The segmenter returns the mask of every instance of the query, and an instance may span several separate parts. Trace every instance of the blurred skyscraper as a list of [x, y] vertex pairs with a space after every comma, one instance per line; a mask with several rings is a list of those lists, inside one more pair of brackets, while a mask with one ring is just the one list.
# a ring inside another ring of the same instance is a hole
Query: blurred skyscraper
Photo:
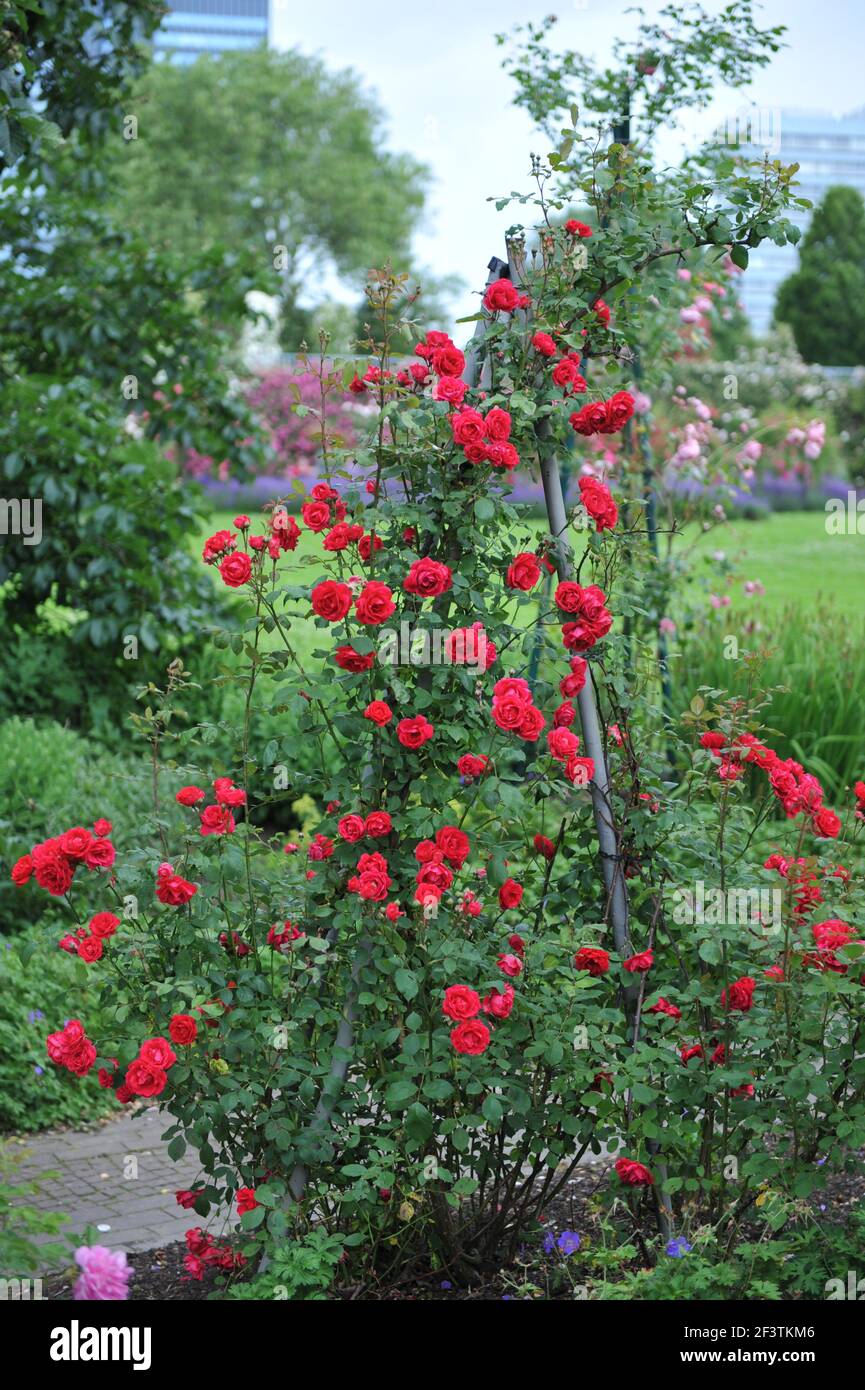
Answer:
[[269, 0], [179, 0], [178, 4], [172, 4], [153, 40], [157, 57], [167, 57], [177, 63], [188, 64], [203, 54], [218, 54], [225, 51], [253, 49], [269, 41]]
[[[854, 187], [865, 197], [865, 112], [864, 108], [841, 118], [818, 112], [793, 111], [755, 112], [750, 135], [752, 141], [751, 152], [756, 156], [764, 151], [784, 164], [799, 163], [797, 196], [808, 198], [816, 207], [830, 186], [842, 184]], [[770, 242], [765, 242], [751, 253], [749, 267], [739, 282], [741, 299], [755, 330], [762, 334], [769, 328], [779, 283], [797, 268], [798, 252], [791, 246], [779, 247]], [[797, 212], [792, 218], [805, 230], [810, 220], [810, 212]], [[744, 117], [740, 114], [740, 129], [744, 135]]]

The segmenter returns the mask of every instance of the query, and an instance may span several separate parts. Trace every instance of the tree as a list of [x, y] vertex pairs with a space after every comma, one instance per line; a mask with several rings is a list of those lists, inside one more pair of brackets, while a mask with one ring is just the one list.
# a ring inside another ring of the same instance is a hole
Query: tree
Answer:
[[143, 69], [148, 57], [146, 44], [167, 8], [160, 0], [27, 0], [4, 0], [0, 36], [0, 170], [22, 157], [30, 164], [40, 164], [44, 150], [76, 129], [88, 137], [99, 137], [120, 114], [121, 102], [131, 80]]
[[799, 351], [806, 360], [832, 366], [855, 366], [865, 363], [865, 204], [858, 190], [844, 186], [836, 186], [829, 189], [814, 213], [811, 225], [802, 241], [799, 268], [779, 286], [775, 309], [775, 321], [790, 324]]
[[297, 338], [308, 334], [310, 325], [296, 307], [308, 283], [319, 284], [326, 269], [360, 279], [369, 267], [392, 257], [401, 268], [408, 268], [411, 236], [423, 205], [427, 172], [414, 158], [385, 151], [382, 113], [351, 72], [331, 73], [319, 61], [294, 52], [278, 53], [263, 49], [200, 59], [190, 68], [155, 65], [140, 84], [133, 108], [139, 119], [137, 138], [115, 147], [120, 189], [116, 205], [123, 221], [155, 243], [179, 251], [193, 263], [209, 245], [220, 243], [239, 254], [255, 247], [263, 267], [279, 271], [280, 292]]

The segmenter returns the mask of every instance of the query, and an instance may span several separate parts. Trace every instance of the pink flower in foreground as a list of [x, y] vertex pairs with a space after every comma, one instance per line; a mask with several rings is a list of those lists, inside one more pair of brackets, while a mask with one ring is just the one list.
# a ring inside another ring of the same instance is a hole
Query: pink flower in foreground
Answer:
[[73, 1298], [77, 1301], [119, 1301], [128, 1299], [128, 1286], [132, 1273], [125, 1252], [111, 1250], [103, 1246], [79, 1246], [74, 1257], [82, 1272], [74, 1285]]

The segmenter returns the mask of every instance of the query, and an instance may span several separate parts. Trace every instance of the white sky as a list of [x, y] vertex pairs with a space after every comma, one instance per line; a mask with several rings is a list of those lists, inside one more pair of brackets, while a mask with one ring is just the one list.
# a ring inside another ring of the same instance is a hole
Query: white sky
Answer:
[[[529, 116], [511, 105], [516, 86], [500, 67], [502, 53], [492, 37], [523, 20], [558, 13], [560, 42], [601, 59], [616, 35], [635, 24], [628, 0], [538, 0], [437, 0], [431, 5], [380, 0], [303, 0], [271, 0], [273, 45], [319, 55], [332, 69], [354, 68], [387, 113], [391, 148], [410, 151], [432, 168], [434, 178], [424, 228], [417, 240], [417, 261], [440, 275], [456, 272], [473, 285], [482, 283], [490, 254], [502, 254], [503, 228], [518, 219], [512, 209], [499, 214], [485, 198], [528, 187], [529, 152], [546, 153], [546, 142], [533, 130]], [[861, 0], [766, 0], [756, 15], [761, 27], [786, 23], [788, 45], [758, 77], [748, 96], [758, 107], [821, 109], [840, 114], [862, 106], [865, 96], [865, 3]], [[728, 92], [707, 112], [693, 118], [689, 133], [707, 135], [719, 121], [742, 105], [744, 97]], [[455, 306], [457, 314], [473, 312], [477, 302], [466, 293]], [[642, 9], [652, 17], [663, 7], [659, 0], [645, 0]], [[722, 0], [702, 0], [712, 14], [724, 8]]]

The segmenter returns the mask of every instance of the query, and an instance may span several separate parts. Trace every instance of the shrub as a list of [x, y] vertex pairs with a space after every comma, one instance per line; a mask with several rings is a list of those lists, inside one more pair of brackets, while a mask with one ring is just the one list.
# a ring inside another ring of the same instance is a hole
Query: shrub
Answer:
[[57, 950], [57, 942], [69, 927], [55, 914], [0, 947], [0, 1132], [32, 1132], [61, 1125], [79, 1125], [108, 1113], [113, 1106], [109, 1091], [77, 1085], [74, 1078], [54, 1068], [45, 1058], [45, 1020], [87, 1015], [98, 1007], [98, 985], [84, 970], [71, 967], [68, 957]]
[[[102, 983], [100, 1012], [47, 1031], [52, 1062], [85, 1077], [99, 1067], [120, 1101], [157, 1096], [171, 1115], [169, 1154], [198, 1151], [203, 1176], [184, 1198], [203, 1216], [215, 1201], [236, 1201], [247, 1256], [317, 1222], [358, 1262], [404, 1270], [430, 1260], [458, 1279], [472, 1279], [490, 1257], [512, 1251], [585, 1153], [606, 1143], [616, 1156], [614, 1190], [637, 1222], [648, 1214], [662, 1236], [694, 1219], [730, 1234], [767, 1190], [784, 1206], [810, 1195], [824, 1178], [816, 1158], [840, 1137], [839, 1167], [865, 1139], [865, 1064], [858, 1054], [857, 889], [835, 869], [841, 843], [855, 842], [865, 798], [845, 806], [845, 833], [816, 779], [760, 742], [760, 702], [706, 690], [693, 699], [681, 737], [690, 754], [681, 789], [670, 785], [663, 740], [680, 741], [651, 701], [656, 673], [638, 578], [650, 562], [643, 521], [591, 473], [580, 478], [580, 504], [539, 540], [507, 498], [509, 474], [523, 456], [537, 456], [555, 501], [554, 455], [567, 438], [617, 434], [635, 413], [619, 334], [639, 320], [639, 298], [625, 292], [662, 239], [718, 244], [718, 189], [692, 184], [689, 169], [656, 183], [638, 157], [591, 143], [581, 187], [605, 228], [618, 199], [638, 208], [626, 237], [600, 236], [587, 270], [573, 254], [581, 223], [553, 228], [540, 167], [540, 255], [521, 287], [522, 244], [511, 242], [509, 274], [490, 278], [474, 368], [445, 334], [428, 334], [412, 371], [393, 371], [387, 336], [354, 386], [377, 407], [374, 436], [351, 456], [366, 484], [334, 488], [350, 460], [335, 456], [299, 513], [322, 549], [292, 565], [300, 525], [278, 508], [258, 535], [248, 520], [208, 538], [203, 557], [246, 602], [238, 627], [217, 640], [234, 651], [244, 699], [236, 768], [180, 789], [171, 812], [158, 757], [172, 704], [186, 681], [177, 664], [138, 720], [154, 751], [154, 800], [160, 847], [128, 849], [107, 874], [78, 872], [95, 848], [70, 831], [15, 870], [23, 892], [68, 890], [79, 922], [95, 912], [81, 947]], [[785, 240], [787, 184], [737, 176], [723, 236], [740, 253], [770, 225]], [[777, 915], [679, 918], [686, 885], [704, 880], [722, 896], [744, 883], [782, 884]], [[321, 818], [274, 870], [273, 845], [255, 828], [254, 809], [277, 799], [311, 798]], [[298, 770], [289, 738], [255, 746], [251, 717], [262, 680], [274, 682], [314, 765]], [[755, 824], [781, 806], [785, 855], [763, 867], [750, 854]], [[371, 278], [371, 320], [390, 324], [398, 281], [384, 271]], [[520, 619], [547, 569], [559, 575], [536, 635]], [[750, 766], [765, 779], [756, 809], [741, 795]], [[406, 632], [416, 659], [395, 654]], [[580, 368], [592, 356], [592, 390]]]
[[[4, 808], [0, 828], [4, 862], [11, 864], [35, 843], [49, 837], [58, 817], [66, 824], [91, 823], [101, 814], [112, 821], [118, 844], [127, 844], [138, 834], [139, 819], [135, 811], [146, 789], [146, 770], [138, 760], [110, 753], [75, 732], [53, 723], [38, 725], [32, 720], [15, 718], [0, 723], [0, 794]], [[13, 930], [29, 919], [42, 904], [22, 897], [6, 877], [0, 884], [0, 928]]]

